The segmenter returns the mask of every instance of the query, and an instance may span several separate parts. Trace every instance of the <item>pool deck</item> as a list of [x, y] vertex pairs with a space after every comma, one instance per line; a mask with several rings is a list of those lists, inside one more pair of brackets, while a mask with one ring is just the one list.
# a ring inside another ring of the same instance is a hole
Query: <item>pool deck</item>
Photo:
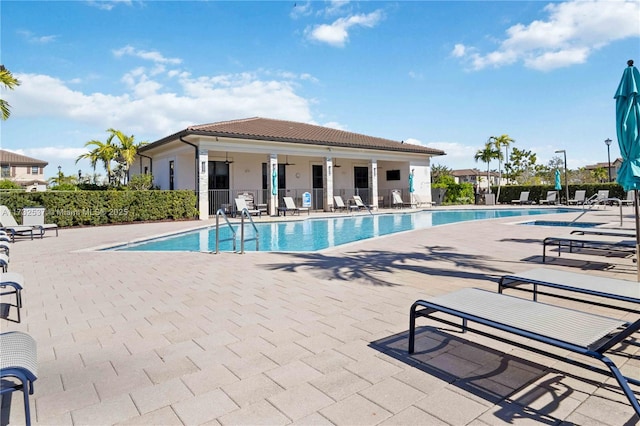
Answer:
[[[100, 425], [123, 424], [176, 425], [367, 425], [632, 424], [638, 420], [623, 394], [604, 376], [471, 333], [421, 327], [415, 357], [406, 355], [410, 305], [416, 300], [470, 286], [495, 291], [500, 276], [541, 266], [543, 237], [568, 233], [567, 228], [512, 225], [524, 220], [572, 220], [575, 213], [466, 222], [385, 236], [312, 253], [233, 253], [101, 252], [86, 250], [206, 225], [195, 221], [61, 229], [59, 237], [49, 233], [41, 240], [18, 239], [11, 247], [10, 271], [25, 275], [21, 324], [0, 320], [2, 331], [23, 330], [34, 336], [38, 345], [39, 375], [31, 401], [33, 425]], [[631, 258], [551, 253], [546, 267], [635, 281], [636, 267]], [[624, 345], [614, 359], [626, 374], [640, 377], [640, 346]], [[24, 424], [21, 394], [17, 393], [3, 403], [0, 424]], [[540, 300], [628, 320], [637, 314], [542, 296]], [[587, 213], [581, 220], [619, 224], [619, 207], [607, 207]], [[633, 207], [624, 207], [624, 227], [633, 227]], [[278, 220], [306, 219], [303, 214]]]

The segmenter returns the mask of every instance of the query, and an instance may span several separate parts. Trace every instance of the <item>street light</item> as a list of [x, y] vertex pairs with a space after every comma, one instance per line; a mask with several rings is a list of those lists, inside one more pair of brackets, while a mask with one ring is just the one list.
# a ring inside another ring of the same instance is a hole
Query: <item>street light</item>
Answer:
[[565, 178], [566, 196], [566, 200], [568, 206], [569, 200], [569, 193], [568, 180], [567, 167], [566, 150], [556, 150], [555, 153], [563, 153], [564, 157], [564, 170]]
[[610, 146], [612, 142], [612, 140], [608, 138], [604, 141], [607, 146], [608, 160], [608, 182], [610, 182], [612, 181], [611, 174], [611, 170], [610, 151]]

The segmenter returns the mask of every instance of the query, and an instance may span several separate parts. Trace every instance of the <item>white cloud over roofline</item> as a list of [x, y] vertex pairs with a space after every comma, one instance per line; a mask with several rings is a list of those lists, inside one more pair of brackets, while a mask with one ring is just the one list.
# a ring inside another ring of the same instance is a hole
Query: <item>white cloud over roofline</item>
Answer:
[[360, 14], [343, 17], [336, 19], [333, 23], [316, 25], [305, 29], [305, 33], [306, 37], [312, 40], [325, 43], [338, 47], [343, 47], [349, 39], [349, 31], [355, 27], [361, 27], [372, 28], [376, 26], [384, 17], [383, 11], [379, 9], [375, 11], [367, 14]]
[[547, 20], [536, 20], [528, 24], [517, 23], [506, 30], [506, 37], [493, 52], [482, 54], [477, 47], [456, 44], [451, 53], [452, 57], [465, 58], [465, 63], [470, 63], [472, 69], [479, 70], [490, 67], [500, 67], [521, 61], [526, 67], [543, 71], [547, 71], [576, 64], [584, 63], [593, 52], [615, 41], [633, 37], [640, 37], [640, 26], [638, 22], [640, 15], [640, 3], [636, 0], [613, 1], [605, 0], [575, 1], [548, 4], [544, 9], [548, 16]]

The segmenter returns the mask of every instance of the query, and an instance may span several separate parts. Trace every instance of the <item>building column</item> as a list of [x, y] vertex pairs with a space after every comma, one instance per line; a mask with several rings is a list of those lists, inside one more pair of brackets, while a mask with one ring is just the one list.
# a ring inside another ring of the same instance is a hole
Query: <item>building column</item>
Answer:
[[334, 203], [333, 197], [334, 179], [333, 180], [334, 172], [333, 162], [331, 157], [325, 157], [325, 163], [323, 169], [324, 174], [325, 190], [324, 211], [328, 212], [333, 211]]
[[378, 173], [377, 160], [373, 159], [370, 163], [369, 184], [370, 189], [371, 187], [371, 199], [369, 204], [373, 206], [373, 208], [377, 210], [379, 206], [378, 205]]
[[278, 165], [277, 154], [269, 154], [269, 165], [268, 169], [269, 173], [269, 191], [270, 195], [269, 210], [269, 215], [274, 216], [278, 214]]
[[208, 150], [204, 149], [199, 149], [198, 153], [199, 157], [198, 162], [198, 193], [199, 215], [199, 220], [205, 220], [209, 219], [209, 202], [208, 179]]

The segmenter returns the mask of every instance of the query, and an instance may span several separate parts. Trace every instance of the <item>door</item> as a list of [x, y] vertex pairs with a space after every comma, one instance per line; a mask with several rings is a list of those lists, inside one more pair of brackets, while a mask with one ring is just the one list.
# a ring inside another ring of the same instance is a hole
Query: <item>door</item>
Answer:
[[312, 209], [316, 209], [319, 210], [324, 209], [324, 190], [323, 169], [323, 165], [312, 165]]
[[215, 215], [218, 209], [225, 207], [230, 204], [229, 190], [230, 186], [229, 168], [229, 163], [222, 161], [209, 161], [208, 177], [209, 197], [209, 215]]
[[370, 204], [369, 195], [369, 190], [368, 183], [369, 185], [368, 167], [363, 167], [355, 166], [354, 169], [354, 180], [355, 194], [360, 195], [362, 199], [365, 204]]

